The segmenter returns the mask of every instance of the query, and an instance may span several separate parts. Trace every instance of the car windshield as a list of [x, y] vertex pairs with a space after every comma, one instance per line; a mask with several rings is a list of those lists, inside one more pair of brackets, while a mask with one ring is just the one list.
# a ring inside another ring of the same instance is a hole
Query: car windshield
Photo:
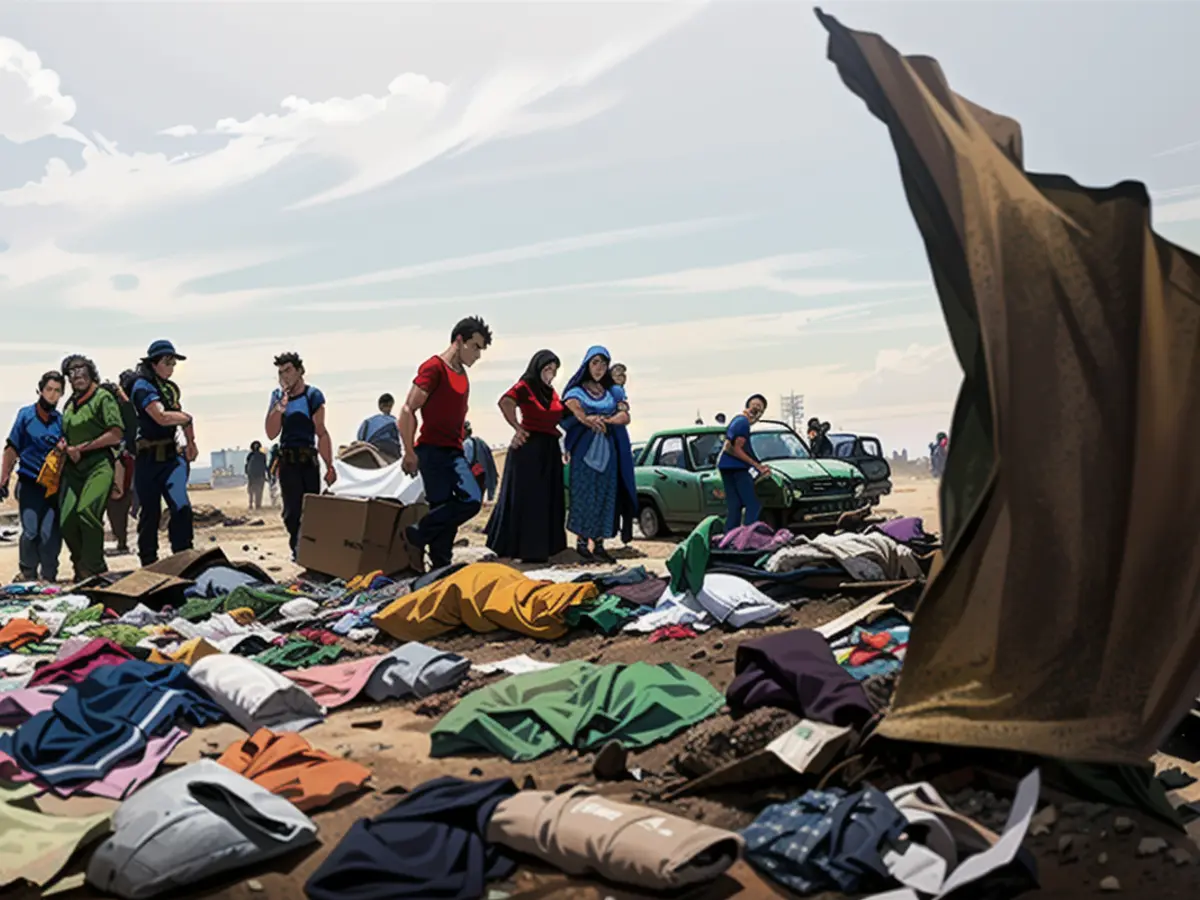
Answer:
[[765, 431], [752, 434], [750, 440], [751, 448], [755, 457], [762, 462], [774, 460], [795, 459], [807, 459], [811, 456], [803, 443], [795, 434], [785, 431]]

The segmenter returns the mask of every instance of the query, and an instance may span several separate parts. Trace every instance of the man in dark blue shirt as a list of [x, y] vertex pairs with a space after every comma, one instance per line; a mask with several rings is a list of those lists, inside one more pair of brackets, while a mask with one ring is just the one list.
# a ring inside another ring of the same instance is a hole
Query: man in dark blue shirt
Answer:
[[379, 413], [364, 420], [361, 424], [357, 434], [357, 440], [371, 444], [392, 462], [400, 460], [403, 454], [397, 421], [393, 416], [394, 398], [390, 393], [384, 393], [378, 400]]
[[[170, 341], [158, 340], [151, 344], [138, 366], [130, 397], [138, 416], [134, 486], [141, 508], [138, 523], [138, 550], [141, 566], [147, 566], [157, 561], [162, 504], [166, 503], [169, 512], [168, 533], [172, 554], [193, 548], [193, 517], [187, 487], [190, 465], [198, 456], [192, 416], [181, 410], [179, 388], [171, 379], [177, 363], [186, 358], [179, 355]], [[183, 429], [186, 445], [181, 457], [177, 436], [178, 429]]]
[[38, 385], [39, 396], [36, 403], [19, 410], [6, 442], [0, 474], [0, 501], [7, 498], [12, 474], [15, 467], [18, 475], [17, 495], [21, 525], [19, 545], [19, 579], [23, 581], [43, 580], [52, 582], [57, 579], [58, 561], [62, 543], [59, 525], [57, 496], [46, 496], [46, 491], [37, 480], [46, 457], [62, 437], [61, 415], [56, 408], [65, 388], [64, 376], [56, 370], [43, 375]]
[[726, 533], [742, 525], [749, 525], [757, 522], [761, 512], [761, 504], [755, 493], [755, 478], [749, 473], [753, 469], [761, 478], [769, 474], [770, 469], [755, 458], [750, 440], [752, 424], [760, 420], [767, 407], [766, 397], [756, 394], [747, 399], [744, 412], [734, 417], [726, 431], [726, 439], [718, 463], [727, 501]]
[[289, 541], [294, 561], [299, 536], [305, 495], [320, 493], [320, 471], [318, 458], [326, 464], [325, 482], [332, 486], [337, 477], [333, 464], [331, 440], [325, 425], [325, 399], [320, 389], [305, 384], [303, 362], [297, 353], [289, 352], [277, 356], [274, 361], [278, 372], [280, 387], [273, 391], [264, 429], [269, 440], [279, 439], [278, 479], [282, 498], [282, 517], [289, 534]]

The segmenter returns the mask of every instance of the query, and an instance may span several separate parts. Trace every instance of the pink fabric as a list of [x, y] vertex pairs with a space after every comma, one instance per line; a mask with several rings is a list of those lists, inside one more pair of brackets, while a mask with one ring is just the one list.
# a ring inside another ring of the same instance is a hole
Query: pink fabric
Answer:
[[[70, 797], [76, 794], [85, 794], [121, 801], [154, 776], [161, 765], [188, 733], [180, 728], [175, 728], [165, 735], [149, 738], [142, 758], [128, 760], [116, 766], [102, 780], [53, 788], [54, 793], [61, 797]], [[15, 760], [0, 751], [0, 779], [16, 783], [34, 782], [37, 776], [21, 769]], [[43, 793], [52, 789], [40, 781], [35, 782]]]
[[50, 709], [57, 698], [68, 689], [65, 685], [45, 685], [40, 687], [28, 687], [11, 691], [0, 693], [0, 727], [16, 727], [37, 713]]
[[726, 549], [738, 551], [755, 550], [773, 550], [791, 543], [794, 538], [793, 534], [785, 528], [777, 532], [765, 522], [757, 522], [750, 525], [739, 526], [726, 533], [717, 543], [718, 549]]
[[286, 671], [282, 674], [305, 689], [321, 704], [330, 709], [343, 705], [353, 700], [363, 690], [374, 671], [386, 657], [381, 654], [347, 662]]
[[50, 684], [77, 684], [83, 681], [90, 672], [104, 665], [117, 665], [134, 658], [131, 654], [107, 638], [95, 638], [80, 651], [65, 659], [53, 662], [39, 669], [29, 681], [28, 686], [32, 687]]

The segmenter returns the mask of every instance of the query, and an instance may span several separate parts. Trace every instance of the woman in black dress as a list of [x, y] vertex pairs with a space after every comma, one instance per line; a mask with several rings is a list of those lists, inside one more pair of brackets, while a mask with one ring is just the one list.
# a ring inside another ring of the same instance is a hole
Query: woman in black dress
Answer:
[[542, 350], [534, 355], [521, 379], [500, 398], [499, 407], [506, 420], [515, 431], [505, 463], [499, 498], [486, 527], [487, 546], [500, 557], [541, 563], [566, 549], [565, 516], [565, 494], [559, 424], [564, 417], [564, 407], [552, 384], [560, 364], [558, 357], [550, 350]]

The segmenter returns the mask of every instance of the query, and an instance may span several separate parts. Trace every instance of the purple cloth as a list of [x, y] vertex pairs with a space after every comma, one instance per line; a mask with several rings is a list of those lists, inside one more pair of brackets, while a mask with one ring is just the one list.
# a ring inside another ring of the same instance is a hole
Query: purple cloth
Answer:
[[908, 544], [917, 541], [927, 541], [932, 537], [924, 532], [922, 519], [918, 517], [904, 517], [890, 520], [875, 526], [876, 530], [888, 536], [899, 543]]
[[108, 665], [119, 665], [134, 658], [130, 653], [109, 639], [97, 637], [76, 653], [64, 659], [53, 662], [37, 670], [28, 683], [30, 687], [52, 684], [78, 684], [84, 681], [93, 670]]
[[757, 522], [750, 525], [739, 526], [724, 534], [717, 545], [718, 549], [740, 551], [756, 550], [767, 551], [775, 550], [792, 542], [794, 536], [788, 529], [782, 529], [777, 532], [765, 522]]
[[779, 708], [811, 720], [842, 726], [861, 727], [872, 717], [873, 710], [860, 683], [838, 664], [830, 647], [822, 635], [810, 629], [795, 629], [741, 643], [736, 650], [735, 677], [726, 692], [728, 705], [735, 716], [763, 707]]
[[50, 709], [57, 698], [68, 689], [65, 685], [45, 685], [38, 687], [28, 687], [11, 691], [0, 693], [0, 727], [16, 727], [37, 713]]
[[640, 605], [653, 607], [657, 605], [669, 583], [666, 578], [652, 577], [643, 581], [632, 584], [617, 584], [606, 588], [603, 593], [610, 594]]

